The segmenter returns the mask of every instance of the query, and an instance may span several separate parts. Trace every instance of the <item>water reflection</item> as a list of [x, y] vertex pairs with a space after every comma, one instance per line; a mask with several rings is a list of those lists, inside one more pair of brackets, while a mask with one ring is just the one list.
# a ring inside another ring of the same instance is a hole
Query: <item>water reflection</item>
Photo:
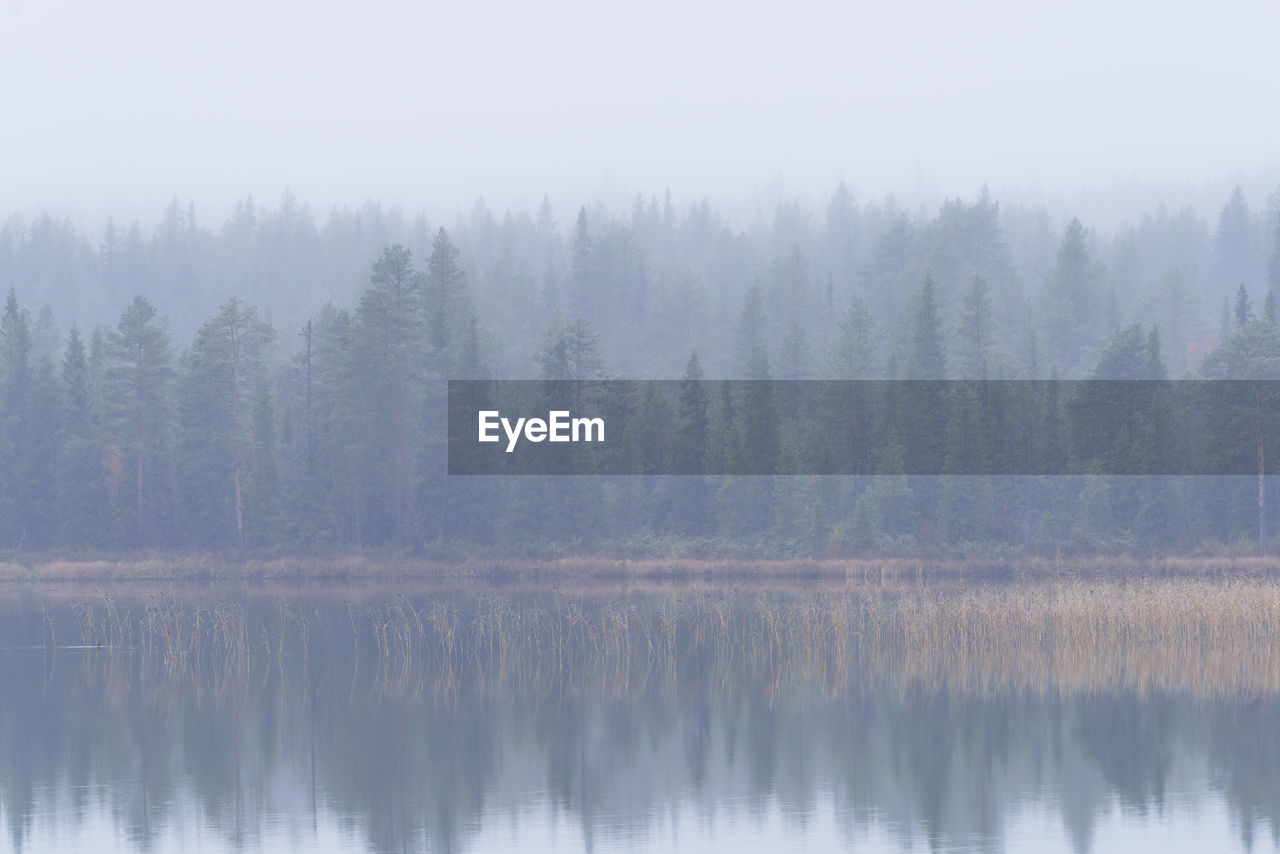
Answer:
[[1091, 583], [947, 591], [868, 588], [823, 593], [670, 591], [631, 595], [447, 592], [357, 598], [315, 594], [15, 595], [1, 601], [0, 804], [11, 850], [41, 850], [59, 833], [97, 848], [168, 850], [194, 837], [228, 850], [472, 850], [506, 842], [603, 850], [697, 846], [729, 838], [825, 841], [861, 847], [993, 850], [1027, 847], [1029, 838], [1084, 852], [1189, 824], [1219, 848], [1280, 848], [1280, 583], [1266, 582]]

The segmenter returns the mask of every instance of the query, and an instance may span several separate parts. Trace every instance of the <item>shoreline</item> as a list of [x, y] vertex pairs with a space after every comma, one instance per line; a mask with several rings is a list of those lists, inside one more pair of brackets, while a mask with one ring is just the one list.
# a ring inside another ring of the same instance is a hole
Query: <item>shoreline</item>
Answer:
[[726, 558], [623, 558], [603, 554], [548, 558], [471, 558], [460, 561], [365, 555], [233, 559], [219, 554], [155, 555], [116, 558], [78, 558], [31, 556], [22, 563], [0, 561], [0, 585], [38, 583], [77, 585], [89, 583], [126, 582], [206, 583], [213, 582], [277, 582], [304, 581], [378, 584], [413, 581], [496, 584], [557, 581], [630, 582], [803, 582], [967, 580], [985, 582], [1073, 578], [1224, 577], [1280, 576], [1280, 555], [1172, 555], [1141, 557], [1128, 554], [1084, 557], [946, 558], [742, 559]]

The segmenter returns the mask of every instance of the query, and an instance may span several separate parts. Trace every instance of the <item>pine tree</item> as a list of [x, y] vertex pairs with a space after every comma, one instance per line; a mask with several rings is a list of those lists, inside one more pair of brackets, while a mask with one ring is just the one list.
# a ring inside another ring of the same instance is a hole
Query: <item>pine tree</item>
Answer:
[[[932, 277], [927, 274], [917, 297], [912, 322], [907, 379], [930, 381], [905, 383], [902, 392], [904, 410], [906, 417], [903, 439], [905, 471], [932, 474], [941, 473], [945, 462], [947, 422], [946, 389], [940, 381], [947, 375], [935, 283]], [[930, 477], [911, 490], [915, 513], [922, 519], [936, 519], [940, 497], [939, 484]]]
[[607, 377], [607, 371], [600, 353], [600, 337], [582, 317], [577, 317], [574, 321], [566, 326], [564, 330], [565, 351], [571, 380], [599, 380]]
[[536, 357], [541, 370], [541, 378], [546, 381], [562, 381], [571, 379], [566, 337], [563, 323], [554, 323], [545, 336], [543, 344]]
[[57, 532], [57, 475], [62, 453], [63, 431], [61, 405], [61, 392], [52, 354], [46, 350], [39, 355], [34, 369], [25, 417], [30, 427], [26, 454], [20, 465], [21, 478], [27, 483], [24, 489], [27, 505], [24, 509], [30, 544], [34, 547], [47, 547], [52, 544]]
[[[226, 542], [224, 531], [230, 531], [231, 539], [242, 557], [247, 549], [245, 484], [253, 470], [253, 419], [252, 404], [265, 377], [267, 351], [275, 336], [272, 326], [259, 318], [256, 307], [243, 305], [236, 297], [224, 304], [218, 315], [204, 323], [185, 359], [183, 407], [184, 464], [189, 472], [185, 485], [189, 499], [203, 493], [223, 498], [210, 503], [197, 521], [210, 543]], [[256, 518], [249, 527], [266, 527]], [[261, 514], [261, 508], [250, 508]]]
[[451, 375], [458, 367], [462, 359], [461, 344], [469, 326], [471, 307], [467, 294], [467, 278], [461, 265], [459, 249], [450, 242], [447, 232], [442, 227], [435, 236], [427, 266], [425, 282], [425, 305], [428, 315], [429, 342], [436, 362], [444, 375]]
[[932, 276], [926, 275], [918, 295], [911, 331], [911, 348], [908, 355], [907, 378], [940, 380], [946, 377], [944, 349], [936, 295], [936, 286]]
[[156, 310], [145, 298], [137, 296], [123, 314], [116, 329], [107, 335], [104, 356], [103, 398], [106, 412], [106, 435], [117, 455], [123, 472], [128, 472], [127, 481], [118, 485], [118, 493], [130, 497], [122, 512], [126, 536], [135, 547], [158, 543], [162, 526], [160, 517], [167, 490], [168, 440], [170, 409], [170, 386], [174, 371], [168, 334], [156, 320]]
[[1162, 347], [1158, 327], [1152, 326], [1148, 334], [1146, 349], [1145, 379], [1154, 380], [1164, 380], [1168, 378], [1168, 372], [1162, 356]]
[[312, 409], [315, 426], [314, 451], [316, 479], [320, 485], [318, 520], [305, 515], [299, 521], [305, 541], [332, 541], [360, 548], [373, 541], [371, 518], [378, 500], [385, 494], [387, 483], [394, 483], [386, 469], [386, 431], [370, 432], [375, 397], [368, 384], [372, 382], [360, 325], [353, 313], [326, 305], [315, 320], [312, 365]]
[[20, 308], [13, 287], [8, 292], [4, 313], [0, 318], [0, 357], [4, 358], [0, 366], [3, 407], [0, 411], [0, 542], [21, 552], [27, 538], [27, 518], [29, 511], [27, 484], [22, 476], [22, 467], [29, 451], [28, 440], [32, 427], [26, 415], [31, 381], [30, 362], [30, 322], [28, 313]]
[[575, 225], [572, 247], [572, 260], [569, 298], [573, 311], [584, 316], [591, 316], [594, 312], [597, 296], [595, 291], [598, 286], [596, 272], [595, 248], [589, 230], [586, 210], [584, 206], [579, 211]]
[[417, 475], [416, 446], [422, 407], [421, 400], [425, 385], [426, 341], [423, 305], [424, 275], [414, 268], [409, 250], [398, 244], [387, 248], [372, 268], [369, 287], [362, 293], [358, 313], [361, 363], [354, 367], [363, 377], [364, 396], [368, 402], [366, 417], [369, 439], [382, 445], [383, 454], [379, 469], [392, 485], [390, 519], [395, 542], [420, 552], [423, 542], [416, 492]]
[[[1255, 464], [1258, 472], [1257, 491], [1258, 536], [1261, 549], [1268, 546], [1265, 460], [1269, 455], [1272, 459], [1279, 449], [1272, 446], [1276, 419], [1274, 397], [1266, 392], [1264, 382], [1210, 384], [1208, 392], [1211, 396], [1210, 410], [1214, 416], [1207, 421], [1205, 448], [1211, 459], [1237, 470], [1249, 471]], [[1207, 378], [1262, 381], [1280, 379], [1280, 328], [1271, 323], [1250, 323], [1238, 329], [1204, 359], [1200, 372]]]
[[243, 505], [247, 528], [244, 537], [245, 541], [255, 534], [257, 542], [268, 542], [280, 536], [282, 490], [278, 453], [275, 406], [271, 388], [264, 382], [259, 382], [253, 400], [249, 423], [250, 440], [245, 461], [246, 472], [243, 490]]
[[832, 352], [828, 364], [828, 374], [832, 379], [847, 380], [860, 380], [870, 378], [873, 372], [873, 361], [875, 350], [875, 322], [862, 299], [855, 295], [840, 322]]
[[705, 470], [709, 444], [709, 400], [703, 381], [703, 371], [696, 352], [692, 352], [680, 383], [678, 419], [673, 470], [680, 474], [702, 474]]
[[571, 322], [556, 326], [549, 330], [537, 358], [541, 371], [541, 379], [553, 381], [563, 380], [586, 381], [602, 380], [608, 376], [604, 361], [599, 352], [600, 337], [581, 316]]
[[769, 316], [782, 328], [814, 324], [824, 319], [820, 312], [821, 304], [813, 284], [809, 261], [800, 247], [796, 244], [786, 256], [776, 259], [767, 271], [766, 284], [764, 295]]
[[537, 233], [543, 240], [548, 240], [557, 234], [557, 226], [551, 204], [548, 196], [545, 192], [537, 213], [536, 227]]
[[1053, 364], [1071, 372], [1076, 368], [1084, 350], [1095, 342], [1106, 321], [1106, 295], [1102, 286], [1103, 270], [1090, 257], [1086, 244], [1086, 232], [1078, 218], [1073, 218], [1069, 224], [1046, 282], [1043, 307], [1044, 327]]
[[850, 291], [856, 268], [857, 210], [853, 195], [842, 180], [833, 193], [826, 210], [825, 237], [829, 275], [828, 282], [839, 282], [839, 292], [844, 294]]
[[739, 317], [737, 343], [737, 359], [740, 375], [749, 379], [764, 379], [768, 377], [769, 369], [765, 310], [758, 285], [753, 285], [745, 296]]
[[962, 376], [973, 379], [987, 379], [989, 370], [988, 355], [994, 336], [992, 303], [986, 281], [980, 276], [975, 276], [972, 286], [964, 298], [960, 318], [961, 353], [960, 358], [960, 368]]
[[644, 475], [657, 475], [662, 473], [668, 461], [668, 435], [675, 416], [669, 401], [661, 392], [656, 382], [647, 382], [645, 386], [643, 399], [628, 423], [628, 435], [626, 439], [633, 447], [640, 473]]
[[102, 449], [98, 434], [98, 421], [94, 409], [88, 362], [79, 327], [72, 325], [61, 367], [63, 447], [57, 478], [57, 542], [70, 546], [87, 545], [106, 546], [108, 535], [108, 501], [102, 469]]
[[745, 383], [741, 413], [743, 449], [744, 459], [749, 466], [760, 473], [774, 474], [779, 473], [778, 468], [781, 450], [775, 396], [775, 384], [771, 380], [770, 368], [767, 353], [762, 350], [754, 370], [752, 380]]
[[1233, 313], [1235, 321], [1235, 328], [1240, 329], [1249, 323], [1253, 318], [1253, 311], [1251, 302], [1246, 287], [1242, 281], [1237, 290], [1234, 305]]
[[1280, 218], [1278, 218], [1273, 237], [1273, 243], [1272, 252], [1269, 260], [1267, 274], [1267, 280], [1270, 292], [1280, 289]]
[[1256, 283], [1254, 260], [1254, 236], [1250, 211], [1238, 184], [1221, 210], [1214, 238], [1214, 271], [1218, 281], [1227, 287], [1233, 282]]

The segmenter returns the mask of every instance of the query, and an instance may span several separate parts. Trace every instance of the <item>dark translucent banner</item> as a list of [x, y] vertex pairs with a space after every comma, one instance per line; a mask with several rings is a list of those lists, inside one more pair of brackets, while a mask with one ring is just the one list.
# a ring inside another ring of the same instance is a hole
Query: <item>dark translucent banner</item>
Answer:
[[1280, 454], [1280, 381], [449, 381], [448, 468], [453, 475], [548, 474], [1050, 475], [1073, 474], [1206, 475], [1275, 473]]

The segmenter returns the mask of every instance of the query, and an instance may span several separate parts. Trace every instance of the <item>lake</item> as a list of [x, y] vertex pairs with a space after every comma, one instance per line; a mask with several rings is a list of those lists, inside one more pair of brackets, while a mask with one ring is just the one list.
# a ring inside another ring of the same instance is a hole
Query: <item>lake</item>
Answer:
[[1280, 836], [1280, 581], [1240, 578], [947, 584], [896, 582], [758, 586], [543, 584], [343, 587], [9, 587], [0, 594], [0, 824], [0, 850], [13, 851], [795, 851], [1134, 851], [1277, 850]]

